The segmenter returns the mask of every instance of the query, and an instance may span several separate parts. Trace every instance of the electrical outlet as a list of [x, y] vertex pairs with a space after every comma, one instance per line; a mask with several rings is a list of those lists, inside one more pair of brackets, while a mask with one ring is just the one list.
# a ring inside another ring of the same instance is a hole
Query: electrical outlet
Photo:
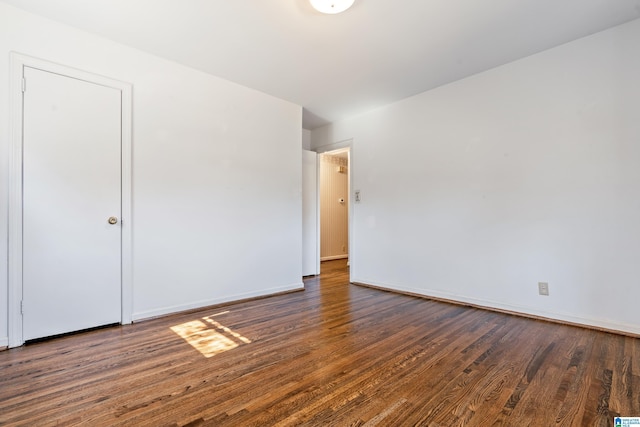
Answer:
[[539, 295], [548, 296], [549, 296], [549, 284], [546, 282], [539, 282], [538, 285]]
[[355, 202], [358, 203], [361, 201], [360, 192], [360, 190], [356, 190], [355, 193]]

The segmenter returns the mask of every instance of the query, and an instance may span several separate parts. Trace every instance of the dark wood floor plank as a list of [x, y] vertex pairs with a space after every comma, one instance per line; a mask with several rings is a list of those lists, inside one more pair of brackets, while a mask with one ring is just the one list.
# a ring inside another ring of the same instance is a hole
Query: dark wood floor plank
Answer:
[[[413, 422], [420, 424], [427, 424], [434, 423], [447, 425], [455, 416], [455, 412], [464, 396], [476, 392], [478, 383], [493, 367], [497, 367], [499, 371], [512, 369], [509, 363], [514, 357], [507, 354], [512, 350], [510, 343], [526, 332], [523, 325], [512, 324], [507, 328], [496, 331], [492, 341], [487, 341], [484, 346], [480, 347], [474, 357], [467, 360], [455, 356], [456, 361], [449, 360], [456, 353], [445, 353], [435, 369], [438, 374], [423, 385], [434, 391], [418, 405], [409, 419]], [[529, 354], [533, 349], [531, 339], [520, 346], [521, 354]], [[519, 376], [517, 374], [510, 377], [510, 383], [506, 386], [509, 391], [514, 392]], [[506, 398], [495, 407], [500, 409], [506, 402]], [[519, 366], [522, 371], [524, 368], [524, 362], [520, 361]]]
[[[349, 284], [345, 260], [324, 263], [322, 276], [305, 278], [305, 291], [225, 305], [155, 319], [130, 325], [87, 332], [0, 352], [0, 425], [183, 426], [450, 426], [552, 426], [610, 425], [614, 415], [640, 416], [640, 339], [528, 319], [403, 295]], [[212, 343], [221, 340], [232, 349], [207, 357], [171, 329], [185, 324], [196, 325]]]

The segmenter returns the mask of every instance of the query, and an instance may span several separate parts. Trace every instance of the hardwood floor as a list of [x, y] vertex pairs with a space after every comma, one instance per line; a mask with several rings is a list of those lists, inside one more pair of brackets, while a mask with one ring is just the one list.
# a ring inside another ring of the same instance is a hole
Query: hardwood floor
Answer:
[[640, 339], [549, 323], [349, 285], [345, 261], [324, 262], [322, 277], [305, 279], [306, 291], [161, 318], [123, 327], [114, 327], [60, 338], [0, 352], [0, 425], [187, 426], [416, 426], [612, 426], [613, 416], [640, 416]]

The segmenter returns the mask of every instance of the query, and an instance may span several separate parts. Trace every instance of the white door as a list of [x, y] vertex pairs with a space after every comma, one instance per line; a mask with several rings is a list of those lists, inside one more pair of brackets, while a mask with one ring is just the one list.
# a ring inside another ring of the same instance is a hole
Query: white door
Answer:
[[[23, 334], [25, 340], [49, 336], [119, 322], [121, 318], [121, 117], [122, 102], [120, 90], [25, 66], [24, 73], [26, 85], [23, 108]], [[117, 223], [109, 224], [109, 217], [117, 218]]]
[[320, 273], [320, 263], [318, 247], [318, 213], [317, 202], [318, 198], [317, 189], [317, 153], [304, 150], [302, 160], [303, 164], [302, 171], [302, 183], [303, 217], [302, 221], [303, 227], [303, 247], [302, 251], [303, 255], [302, 272], [303, 276], [312, 275], [316, 275]]

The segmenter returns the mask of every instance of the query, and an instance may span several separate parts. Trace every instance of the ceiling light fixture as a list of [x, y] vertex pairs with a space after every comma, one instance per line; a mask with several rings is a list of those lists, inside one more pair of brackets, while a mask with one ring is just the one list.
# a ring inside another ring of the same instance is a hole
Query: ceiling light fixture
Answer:
[[343, 12], [352, 6], [355, 0], [310, 0], [311, 5], [320, 12], [327, 14], [337, 14]]

